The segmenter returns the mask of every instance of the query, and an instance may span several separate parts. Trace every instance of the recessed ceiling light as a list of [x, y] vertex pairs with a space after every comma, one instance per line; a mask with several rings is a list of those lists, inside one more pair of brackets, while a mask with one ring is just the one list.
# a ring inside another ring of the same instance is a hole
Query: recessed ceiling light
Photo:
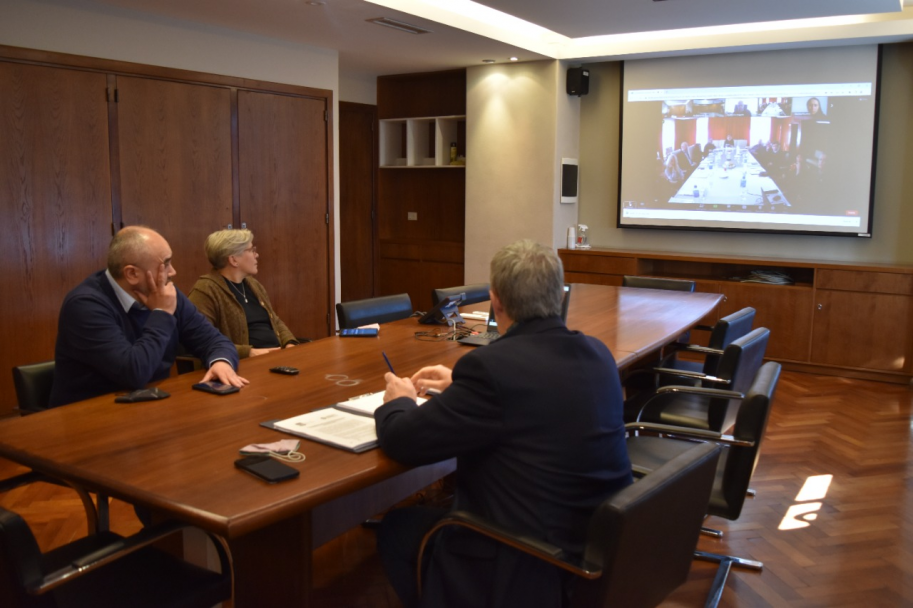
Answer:
[[496, 62], [496, 60], [492, 59], [483, 59], [482, 62], [488, 64], [492, 64]]
[[518, 57], [510, 57], [509, 60], [513, 62], [514, 62], [518, 61]]
[[326, 3], [322, 1], [312, 0], [313, 1], [308, 1], [306, 4], [310, 6], [322, 6], [326, 4]]

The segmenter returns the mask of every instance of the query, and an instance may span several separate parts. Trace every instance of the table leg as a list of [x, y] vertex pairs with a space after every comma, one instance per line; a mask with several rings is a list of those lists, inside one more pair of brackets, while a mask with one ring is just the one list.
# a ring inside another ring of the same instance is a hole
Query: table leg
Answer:
[[306, 607], [311, 586], [311, 516], [309, 511], [289, 518], [235, 539], [228, 541], [231, 553], [235, 577], [234, 596], [234, 608], [272, 606], [285, 606]]

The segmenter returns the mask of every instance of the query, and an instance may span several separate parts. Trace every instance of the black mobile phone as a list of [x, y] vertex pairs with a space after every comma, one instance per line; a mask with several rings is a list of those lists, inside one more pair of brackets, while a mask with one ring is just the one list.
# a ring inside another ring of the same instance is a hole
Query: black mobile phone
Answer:
[[345, 337], [377, 337], [379, 332], [377, 328], [357, 328], [353, 329], [340, 329], [340, 336]]
[[192, 385], [193, 389], [220, 395], [224, 395], [237, 392], [241, 389], [237, 387], [214, 381], [209, 381], [207, 382], [202, 382]]
[[236, 460], [234, 464], [238, 468], [270, 483], [275, 483], [294, 478], [299, 476], [300, 472], [294, 468], [276, 460], [270, 456], [264, 455], [262, 456], [249, 456]]

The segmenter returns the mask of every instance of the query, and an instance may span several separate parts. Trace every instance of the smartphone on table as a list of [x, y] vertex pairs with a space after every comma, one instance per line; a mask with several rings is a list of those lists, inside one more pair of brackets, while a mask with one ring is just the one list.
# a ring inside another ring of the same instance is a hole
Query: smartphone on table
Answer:
[[377, 337], [379, 332], [377, 328], [357, 328], [353, 329], [340, 329], [340, 336], [345, 337]]
[[239, 387], [225, 384], [215, 381], [208, 381], [206, 382], [202, 382], [192, 385], [193, 389], [220, 395], [224, 395], [240, 391]]
[[280, 462], [268, 455], [262, 455], [258, 456], [248, 456], [235, 461], [235, 466], [240, 469], [270, 483], [274, 483], [298, 477], [300, 473], [299, 470]]

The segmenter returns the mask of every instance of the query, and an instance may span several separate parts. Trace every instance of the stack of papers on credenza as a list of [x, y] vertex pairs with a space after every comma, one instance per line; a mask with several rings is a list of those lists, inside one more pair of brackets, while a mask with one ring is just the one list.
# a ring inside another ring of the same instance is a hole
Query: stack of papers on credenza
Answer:
[[[333, 406], [283, 420], [264, 422], [264, 426], [358, 453], [374, 448], [378, 445], [373, 414], [383, 403], [384, 392], [377, 392], [354, 398], [337, 404]], [[423, 403], [425, 399], [419, 398], [418, 403]]]

